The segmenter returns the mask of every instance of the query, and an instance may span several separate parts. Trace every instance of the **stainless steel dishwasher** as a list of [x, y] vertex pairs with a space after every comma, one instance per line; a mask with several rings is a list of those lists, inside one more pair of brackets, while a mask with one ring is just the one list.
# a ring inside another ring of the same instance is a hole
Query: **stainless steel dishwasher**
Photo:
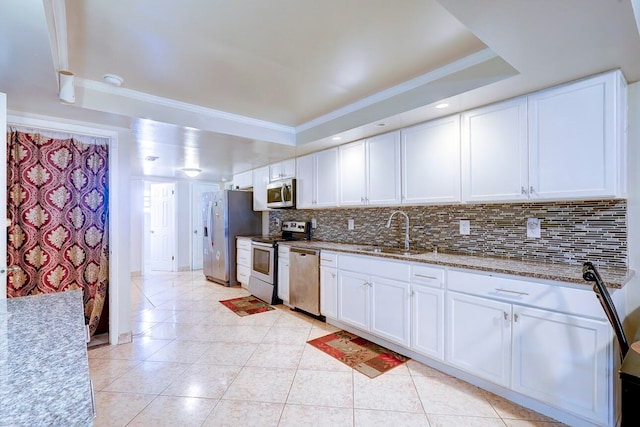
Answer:
[[291, 247], [289, 257], [290, 289], [289, 287], [290, 304], [294, 307], [314, 315], [320, 316], [320, 283], [319, 250], [315, 250]]

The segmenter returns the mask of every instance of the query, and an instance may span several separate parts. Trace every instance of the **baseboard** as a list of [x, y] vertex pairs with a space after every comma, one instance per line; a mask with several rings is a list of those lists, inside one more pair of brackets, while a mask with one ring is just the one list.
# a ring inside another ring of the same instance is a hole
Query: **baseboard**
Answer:
[[131, 343], [132, 341], [132, 333], [130, 332], [125, 333], [119, 334], [118, 339], [118, 345], [123, 344]]
[[189, 266], [181, 266], [183, 267], [178, 267], [178, 270], [179, 272], [192, 271], [191, 267]]

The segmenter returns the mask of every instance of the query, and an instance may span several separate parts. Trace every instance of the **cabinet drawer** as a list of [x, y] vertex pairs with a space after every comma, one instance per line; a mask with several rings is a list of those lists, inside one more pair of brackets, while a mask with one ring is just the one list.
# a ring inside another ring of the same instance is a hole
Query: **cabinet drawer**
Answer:
[[248, 284], [250, 276], [250, 268], [245, 266], [238, 265], [237, 268], [237, 280], [242, 283], [247, 284]]
[[290, 249], [288, 246], [282, 246], [278, 247], [278, 259], [284, 259], [288, 260], [289, 259]]
[[249, 249], [242, 249], [238, 248], [237, 251], [236, 263], [243, 266], [250, 267], [251, 262], [250, 261], [251, 257], [251, 253]]
[[447, 288], [451, 290], [484, 297], [556, 311], [601, 319], [606, 318], [604, 313], [590, 286], [586, 286], [582, 289], [566, 287], [561, 284], [546, 284], [505, 277], [496, 277], [489, 274], [481, 274], [449, 270], [447, 277]]
[[434, 287], [442, 288], [444, 283], [444, 269], [430, 266], [422, 264], [411, 264], [411, 283], [418, 283], [423, 284]]
[[410, 277], [410, 264], [404, 262], [388, 261], [377, 257], [340, 255], [339, 260], [340, 270], [346, 270], [363, 273], [369, 275], [390, 278], [400, 281], [408, 282]]
[[242, 238], [238, 238], [236, 244], [237, 249], [241, 249], [250, 250], [251, 248], [251, 241], [250, 239]]
[[320, 262], [321, 266], [325, 267], [329, 267], [336, 268], [338, 263], [337, 261], [339, 256], [335, 253], [322, 251], [320, 253]]

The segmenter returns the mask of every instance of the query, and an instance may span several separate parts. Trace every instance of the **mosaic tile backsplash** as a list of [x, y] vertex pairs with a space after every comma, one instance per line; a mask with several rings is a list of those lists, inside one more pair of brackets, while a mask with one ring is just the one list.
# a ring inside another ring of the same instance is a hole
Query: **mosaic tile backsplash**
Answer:
[[[274, 234], [279, 233], [278, 221], [294, 220], [309, 221], [315, 217], [318, 227], [313, 230], [313, 239], [343, 243], [403, 247], [405, 224], [405, 217], [396, 213], [388, 230], [385, 226], [391, 212], [400, 209], [410, 217], [410, 236], [411, 248], [433, 251], [436, 246], [438, 251], [474, 255], [500, 256], [518, 259], [573, 264], [580, 264], [588, 259], [601, 267], [627, 268], [627, 200], [601, 200], [596, 201], [486, 204], [423, 206], [342, 208], [318, 210], [275, 210], [269, 212], [269, 231]], [[526, 227], [528, 217], [541, 219], [541, 237], [536, 239], [527, 238]], [[459, 223], [461, 219], [470, 220], [470, 235], [459, 235]], [[355, 230], [348, 230], [348, 219], [354, 219]]]

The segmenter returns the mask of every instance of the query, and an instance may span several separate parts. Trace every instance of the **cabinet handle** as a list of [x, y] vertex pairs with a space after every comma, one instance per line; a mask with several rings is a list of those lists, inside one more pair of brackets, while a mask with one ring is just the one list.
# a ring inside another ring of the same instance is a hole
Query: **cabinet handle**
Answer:
[[518, 315], [516, 314], [514, 314], [514, 322], [518, 322]]
[[415, 295], [415, 291], [413, 290], [411, 290], [410, 296], [413, 297]]
[[538, 193], [535, 191], [533, 186], [530, 186], [530, 194], [538, 196]]
[[321, 261], [330, 262], [331, 262], [334, 260], [321, 258]]
[[364, 202], [364, 197], [361, 196], [361, 202], [365, 203]]
[[516, 291], [500, 288], [495, 288], [495, 291], [498, 292], [502, 292], [514, 294], [521, 295], [529, 295], [528, 293], [524, 292]]
[[504, 320], [508, 320], [508, 314], [507, 312], [503, 312]]
[[529, 193], [528, 193], [527, 189], [523, 186], [521, 188], [521, 194], [528, 196]]
[[431, 279], [436, 280], [439, 278], [432, 276], [428, 275], [424, 275], [417, 273], [415, 273], [414, 276], [419, 277]]
[[336, 276], [336, 274], [335, 273], [331, 273], [332, 277], [335, 278]]

